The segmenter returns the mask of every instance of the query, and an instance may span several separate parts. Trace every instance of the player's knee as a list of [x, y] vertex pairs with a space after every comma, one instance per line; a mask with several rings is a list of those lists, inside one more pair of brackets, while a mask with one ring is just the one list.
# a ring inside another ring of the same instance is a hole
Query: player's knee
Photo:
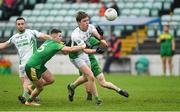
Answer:
[[54, 83], [55, 81], [53, 78], [50, 82], [50, 84]]
[[45, 88], [43, 86], [37, 85], [36, 88], [38, 91], [41, 91]]
[[106, 82], [105, 81], [101, 81], [99, 82], [101, 87], [106, 87]]
[[94, 82], [94, 76], [90, 76], [89, 75], [88, 80]]
[[28, 89], [28, 87], [29, 83], [24, 81], [22, 85], [24, 89]]

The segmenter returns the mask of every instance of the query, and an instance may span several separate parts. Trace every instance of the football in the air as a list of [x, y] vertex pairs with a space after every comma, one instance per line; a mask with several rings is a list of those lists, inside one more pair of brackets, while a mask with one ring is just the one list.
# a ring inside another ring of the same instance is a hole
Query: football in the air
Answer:
[[105, 18], [110, 21], [112, 21], [116, 19], [117, 17], [117, 11], [113, 8], [108, 8], [105, 12]]

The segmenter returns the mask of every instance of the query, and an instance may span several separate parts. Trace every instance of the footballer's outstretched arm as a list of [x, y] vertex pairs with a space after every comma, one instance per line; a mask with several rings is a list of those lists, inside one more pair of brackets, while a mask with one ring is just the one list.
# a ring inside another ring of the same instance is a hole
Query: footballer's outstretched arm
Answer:
[[88, 54], [95, 54], [96, 53], [96, 49], [90, 49], [87, 48], [83, 49], [84, 52]]
[[96, 54], [94, 53], [102, 54], [107, 50], [105, 49], [104, 48], [99, 46], [98, 48], [94, 49], [89, 49], [87, 48], [82, 50], [86, 53], [89, 54]]
[[83, 50], [86, 46], [87, 45], [78, 45], [80, 46], [76, 46], [70, 47], [66, 46], [63, 48], [62, 49], [63, 52], [74, 52]]
[[2, 42], [4, 43], [0, 43], [0, 49], [3, 49], [9, 47], [11, 45], [7, 42]]

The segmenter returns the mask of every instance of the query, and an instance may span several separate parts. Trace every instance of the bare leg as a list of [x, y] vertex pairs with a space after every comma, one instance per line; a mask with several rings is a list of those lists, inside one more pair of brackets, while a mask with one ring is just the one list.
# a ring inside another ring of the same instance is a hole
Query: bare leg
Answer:
[[114, 90], [117, 92], [120, 91], [120, 88], [119, 88], [110, 82], [108, 82], [106, 81], [104, 76], [102, 72], [101, 74], [97, 76], [97, 79], [99, 83], [102, 87]]
[[98, 97], [98, 94], [95, 82], [93, 73], [92, 72], [90, 68], [88, 67], [90, 66], [84, 66], [80, 68], [80, 71], [87, 77], [89, 85], [90, 90], [93, 96]]
[[[44, 85], [44, 86], [49, 85], [53, 83], [54, 83], [55, 80], [54, 79], [53, 75], [47, 70], [42, 74], [42, 78]], [[33, 90], [34, 89], [36, 88], [32, 86], [34, 85], [28, 85], [28, 89], [30, 92], [30, 94]]]
[[22, 95], [18, 96], [18, 100], [23, 104], [25, 103], [27, 98], [29, 97], [30, 91], [28, 90], [28, 86], [30, 83], [29, 78], [28, 80], [27, 76], [23, 76], [25, 77], [20, 77], [21, 83], [22, 83], [23, 93]]
[[173, 64], [172, 63], [172, 57], [168, 57], [167, 59], [168, 63], [169, 71], [170, 69], [170, 74], [172, 75]]
[[32, 106], [32, 105], [37, 106], [41, 105], [40, 104], [34, 103], [32, 103], [33, 101], [36, 97], [37, 96], [42, 92], [44, 83], [42, 82], [44, 82], [42, 78], [38, 79], [40, 80], [34, 81], [33, 82], [36, 86], [36, 88], [32, 91], [30, 96], [26, 102], [25, 101], [25, 105]]
[[25, 77], [20, 77], [22, 83], [23, 89], [23, 95], [22, 96], [26, 98], [29, 96], [28, 91], [29, 93], [28, 86], [30, 83], [29, 78], [28, 80], [27, 76], [23, 76]]
[[129, 97], [129, 93], [126, 91], [121, 89], [115, 85], [113, 83], [109, 82], [106, 81], [104, 76], [103, 73], [100, 73], [97, 77], [99, 83], [102, 87], [106, 88], [111, 89], [117, 92], [121, 95], [126, 96], [124, 97]]
[[44, 86], [49, 85], [53, 83], [54, 83], [55, 79], [54, 81], [54, 77], [51, 73], [51, 71], [50, 73], [47, 69], [42, 75], [42, 78], [44, 82], [43, 81], [44, 85]]
[[161, 60], [162, 58], [162, 63], [163, 73], [165, 76], [166, 72], [166, 57], [162, 57]]
[[76, 81], [73, 82], [73, 85], [76, 87], [88, 81], [86, 77], [85, 76], [81, 76], [77, 78]]
[[101, 104], [102, 101], [99, 99], [97, 90], [96, 85], [94, 80], [94, 76], [91, 70], [88, 65], [85, 65], [79, 68], [80, 72], [84, 74], [83, 78], [81, 75], [80, 78], [79, 78], [73, 83], [74, 84], [68, 85], [68, 97], [70, 101], [73, 101], [74, 91], [75, 88], [81, 84], [86, 82], [88, 80], [89, 85], [89, 89], [92, 94], [95, 98], [96, 99], [96, 103], [97, 105]]
[[36, 87], [32, 92], [30, 96], [30, 98], [34, 99], [37, 95], [38, 96], [43, 89], [43, 88], [44, 83], [42, 82], [44, 82], [42, 78], [37, 81], [34, 81], [34, 82], [36, 86]]
[[90, 88], [89, 84], [90, 86], [89, 82], [88, 82], [84, 83], [84, 84], [87, 94], [86, 100], [90, 100], [88, 101], [92, 100], [92, 94], [90, 90]]
[[30, 106], [33, 105], [37, 106], [40, 105], [36, 103], [32, 103], [32, 102], [42, 91], [45, 85], [49, 85], [53, 83], [54, 82], [54, 78], [51, 73], [47, 70], [42, 74], [42, 76], [39, 80], [35, 81], [32, 82], [36, 85], [36, 87], [32, 92], [30, 96], [26, 102], [25, 104]]

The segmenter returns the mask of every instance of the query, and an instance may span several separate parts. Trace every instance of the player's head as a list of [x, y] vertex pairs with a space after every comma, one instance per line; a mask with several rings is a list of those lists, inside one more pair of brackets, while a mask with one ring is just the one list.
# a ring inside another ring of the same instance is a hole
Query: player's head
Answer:
[[51, 32], [51, 36], [55, 38], [62, 38], [61, 35], [62, 31], [57, 29], [52, 29]]
[[24, 32], [25, 30], [26, 24], [25, 23], [25, 19], [22, 17], [18, 17], [16, 20], [16, 27], [19, 32]]
[[89, 16], [86, 12], [80, 11], [79, 11], [76, 16], [76, 20], [78, 24], [78, 26], [79, 26], [81, 30], [86, 31], [88, 29], [89, 21]]
[[163, 30], [163, 31], [168, 33], [169, 31], [169, 25], [164, 25]]

